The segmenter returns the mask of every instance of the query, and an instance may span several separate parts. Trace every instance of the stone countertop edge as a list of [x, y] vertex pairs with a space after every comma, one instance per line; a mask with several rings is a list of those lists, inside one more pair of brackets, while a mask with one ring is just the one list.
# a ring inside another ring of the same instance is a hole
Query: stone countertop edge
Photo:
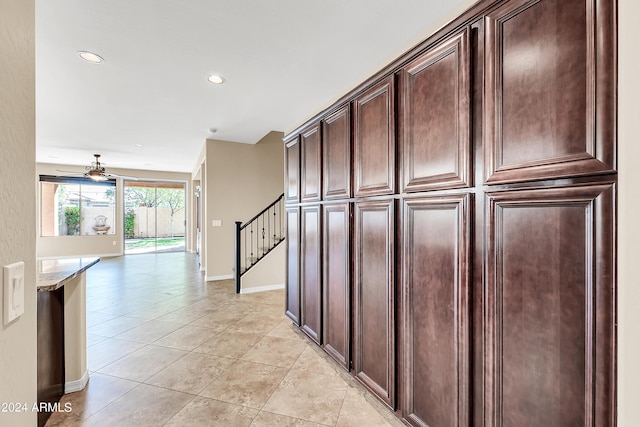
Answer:
[[54, 291], [60, 288], [70, 281], [77, 277], [91, 267], [99, 262], [101, 258], [95, 257], [90, 258], [71, 258], [55, 260], [45, 260], [37, 261], [38, 269], [36, 276], [37, 280], [37, 292]]

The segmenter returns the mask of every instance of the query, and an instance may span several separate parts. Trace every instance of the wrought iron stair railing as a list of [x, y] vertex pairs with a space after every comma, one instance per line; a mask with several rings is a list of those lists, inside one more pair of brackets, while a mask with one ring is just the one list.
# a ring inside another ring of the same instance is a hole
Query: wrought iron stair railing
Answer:
[[284, 215], [284, 193], [277, 199], [255, 216], [244, 224], [238, 221], [235, 222], [235, 263], [234, 274], [236, 293], [240, 293], [241, 287], [241, 277], [277, 246], [285, 240]]

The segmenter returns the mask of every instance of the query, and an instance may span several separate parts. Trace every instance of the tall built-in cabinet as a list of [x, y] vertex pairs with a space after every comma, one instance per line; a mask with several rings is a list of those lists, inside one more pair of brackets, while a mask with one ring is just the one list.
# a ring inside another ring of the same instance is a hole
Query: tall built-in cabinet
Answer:
[[351, 360], [351, 302], [352, 244], [351, 240], [353, 203], [348, 200], [352, 196], [351, 173], [351, 107], [347, 103], [331, 113], [322, 121], [323, 197], [325, 203], [323, 207], [323, 301], [323, 348], [343, 367], [349, 371]]
[[312, 339], [405, 422], [417, 426], [615, 426], [616, 351], [615, 260], [616, 186], [616, 0], [483, 0], [285, 138], [288, 249], [287, 314]]
[[300, 286], [299, 288], [300, 247], [299, 207], [298, 207], [300, 187], [299, 181], [300, 159], [299, 138], [296, 137], [287, 142], [285, 149], [285, 200], [287, 205], [286, 210], [286, 272], [286, 292], [285, 311], [287, 316], [292, 319], [296, 325], [300, 326]]

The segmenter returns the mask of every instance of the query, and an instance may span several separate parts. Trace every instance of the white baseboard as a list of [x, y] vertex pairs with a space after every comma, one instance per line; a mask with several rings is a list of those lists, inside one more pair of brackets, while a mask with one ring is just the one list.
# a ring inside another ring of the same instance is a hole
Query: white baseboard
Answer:
[[285, 284], [275, 284], [277, 285], [273, 285], [257, 287], [243, 288], [240, 293], [243, 294], [247, 294], [259, 292], [260, 292], [283, 289], [285, 288]]
[[211, 276], [206, 276], [205, 279], [205, 281], [215, 281], [222, 280], [233, 279], [234, 277], [234, 275], [232, 274], [230, 275]]
[[123, 255], [120, 253], [108, 253], [106, 254], [87, 254], [79, 255], [57, 256], [37, 257], [37, 260], [41, 260], [62, 259], [76, 259], [82, 257], [82, 258], [89, 257], [118, 257]]
[[80, 380], [65, 382], [65, 394], [71, 393], [83, 390], [86, 386], [89, 380], [89, 372], [87, 369]]

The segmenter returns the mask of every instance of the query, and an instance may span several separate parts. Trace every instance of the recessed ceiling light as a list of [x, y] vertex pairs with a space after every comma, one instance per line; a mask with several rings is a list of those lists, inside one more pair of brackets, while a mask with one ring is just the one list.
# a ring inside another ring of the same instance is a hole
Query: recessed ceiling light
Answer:
[[211, 75], [208, 77], [208, 81], [214, 84], [221, 84], [225, 82], [224, 78], [218, 75]]
[[96, 64], [102, 63], [104, 60], [102, 57], [94, 53], [86, 51], [79, 51], [78, 53], [81, 58], [88, 62]]
[[143, 144], [136, 144], [135, 143], [136, 147], [141, 148], [143, 147]]

